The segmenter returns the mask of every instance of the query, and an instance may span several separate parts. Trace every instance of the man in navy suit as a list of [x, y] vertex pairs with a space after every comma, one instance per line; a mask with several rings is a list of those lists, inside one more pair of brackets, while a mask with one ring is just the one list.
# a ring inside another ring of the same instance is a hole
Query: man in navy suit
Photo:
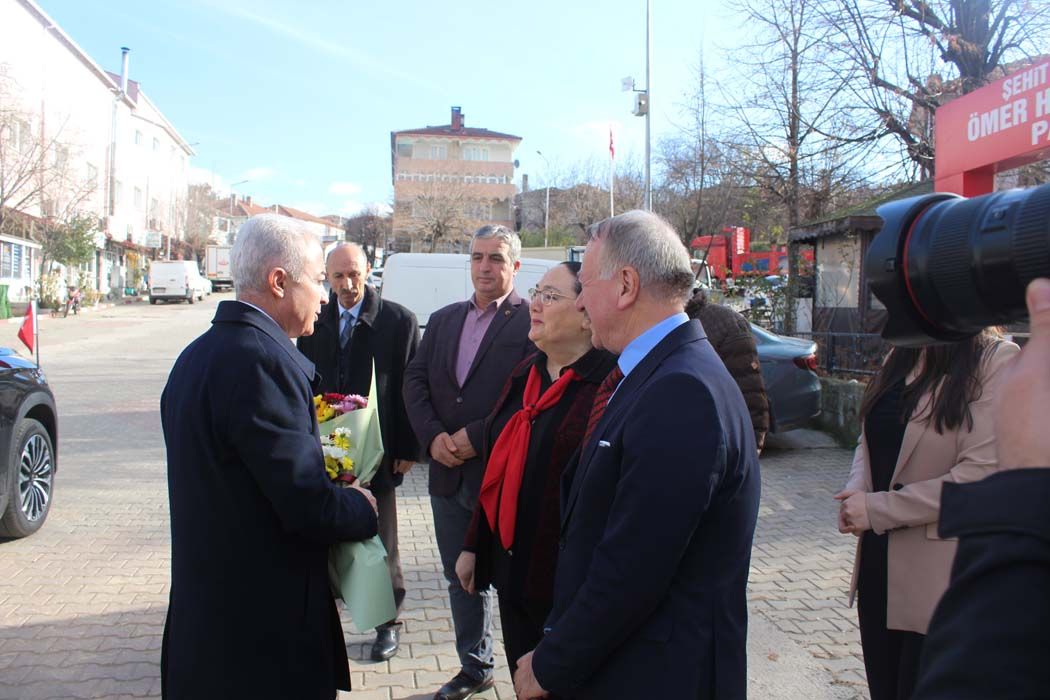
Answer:
[[366, 490], [337, 488], [326, 476], [313, 402], [314, 365], [297, 350], [291, 338], [311, 334], [320, 306], [327, 301], [320, 241], [294, 220], [272, 214], [250, 218], [239, 230], [230, 256], [237, 301], [221, 301], [211, 328], [182, 351], [171, 372], [160, 403], [167, 457], [172, 546], [172, 584], [162, 646], [162, 694], [168, 700], [247, 698], [333, 700], [337, 690], [351, 687], [344, 639], [327, 578], [328, 548], [335, 542], [365, 540], [378, 532], [374, 500]]
[[535, 650], [519, 659], [514, 686], [519, 698], [646, 698], [733, 699], [746, 697], [746, 585], [760, 490], [757, 450], [747, 408], [739, 389], [706, 338], [701, 325], [682, 312], [693, 283], [689, 255], [671, 226], [651, 212], [632, 211], [593, 225], [580, 276], [583, 289], [576, 304], [590, 316], [594, 345], [620, 354], [617, 373], [599, 391], [577, 463], [567, 470], [562, 487], [562, 525], [553, 604], [546, 634]]

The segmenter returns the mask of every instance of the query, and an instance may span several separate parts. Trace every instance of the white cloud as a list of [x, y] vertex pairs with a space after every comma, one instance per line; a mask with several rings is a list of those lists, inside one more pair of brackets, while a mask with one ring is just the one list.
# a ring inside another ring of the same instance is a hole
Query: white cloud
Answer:
[[337, 181], [330, 184], [328, 191], [332, 194], [347, 196], [351, 196], [357, 194], [361, 191], [361, 187], [355, 183], [349, 182], [341, 182]]
[[276, 173], [275, 169], [268, 167], [255, 167], [245, 171], [240, 179], [252, 181], [260, 181], [272, 178]]
[[354, 49], [350, 43], [334, 41], [320, 34], [292, 24], [288, 19], [265, 15], [246, 8], [226, 3], [207, 3], [210, 8], [239, 19], [254, 23], [276, 34], [282, 35], [314, 50], [335, 57], [344, 59], [359, 69], [377, 75], [433, 90], [437, 87], [408, 72], [401, 71], [391, 66], [389, 60]]

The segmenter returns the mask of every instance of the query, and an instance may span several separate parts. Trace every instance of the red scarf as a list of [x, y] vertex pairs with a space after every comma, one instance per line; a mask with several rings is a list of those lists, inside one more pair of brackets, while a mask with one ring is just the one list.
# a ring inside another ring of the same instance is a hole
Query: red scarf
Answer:
[[523, 407], [512, 416], [500, 434], [491, 451], [480, 492], [479, 501], [491, 530], [499, 535], [503, 549], [510, 550], [514, 540], [519, 490], [521, 486], [531, 437], [532, 423], [539, 414], [558, 403], [571, 382], [581, 379], [572, 369], [565, 371], [557, 381], [541, 396], [541, 377], [539, 368], [533, 364], [526, 383], [523, 399]]

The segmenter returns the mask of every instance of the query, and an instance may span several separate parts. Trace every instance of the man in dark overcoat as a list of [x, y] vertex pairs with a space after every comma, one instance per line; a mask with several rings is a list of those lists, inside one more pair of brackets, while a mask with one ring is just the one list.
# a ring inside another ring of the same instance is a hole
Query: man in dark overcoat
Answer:
[[[376, 498], [380, 538], [387, 552], [387, 560], [396, 606], [399, 612], [406, 592], [398, 548], [395, 488], [401, 484], [404, 475], [421, 456], [418, 442], [408, 420], [402, 392], [405, 367], [414, 355], [419, 343], [418, 321], [413, 313], [397, 303], [384, 299], [366, 282], [370, 269], [364, 250], [355, 243], [339, 244], [329, 252], [326, 263], [327, 278], [331, 287], [331, 297], [321, 313], [312, 335], [298, 338], [297, 346], [315, 365], [320, 377], [320, 391], [368, 396], [374, 366], [380, 427], [384, 448], [383, 462], [368, 487]], [[400, 624], [396, 618], [380, 626], [371, 650], [372, 659], [379, 662], [397, 654], [400, 635]]]
[[313, 402], [314, 365], [296, 349], [292, 338], [311, 334], [320, 306], [326, 302], [322, 253], [318, 239], [293, 220], [271, 214], [254, 217], [241, 227], [230, 255], [237, 300], [220, 302], [211, 328], [182, 351], [171, 372], [160, 402], [167, 457], [172, 546], [171, 590], [162, 646], [162, 695], [169, 700], [225, 700], [229, 698], [333, 700], [338, 689], [351, 688], [346, 649], [327, 574], [328, 549], [335, 542], [366, 540], [377, 532], [374, 498], [362, 488], [338, 488], [326, 476]]

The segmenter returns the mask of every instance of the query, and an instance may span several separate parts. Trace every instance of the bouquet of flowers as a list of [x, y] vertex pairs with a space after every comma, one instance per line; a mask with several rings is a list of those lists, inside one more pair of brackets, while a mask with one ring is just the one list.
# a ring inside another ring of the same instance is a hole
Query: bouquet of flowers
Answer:
[[347, 483], [352, 483], [358, 479], [354, 471], [354, 460], [351, 454], [354, 450], [351, 440], [352, 430], [344, 424], [352, 419], [341, 420], [338, 427], [333, 421], [342, 415], [367, 407], [369, 399], [356, 395], [346, 395], [330, 393], [314, 397], [314, 406], [318, 421], [322, 428], [332, 432], [322, 433], [321, 440], [324, 455], [326, 472], [331, 480]]
[[[354, 481], [367, 486], [381, 463], [384, 454], [376, 398], [375, 369], [373, 364], [371, 387], [368, 398], [355, 395], [325, 394], [314, 398], [314, 407], [318, 418], [327, 475], [337, 484], [349, 486]], [[342, 598], [351, 616], [354, 628], [362, 633], [394, 618], [397, 614], [386, 560], [387, 552], [376, 535], [367, 541], [338, 543], [329, 550], [329, 579], [336, 596]]]

